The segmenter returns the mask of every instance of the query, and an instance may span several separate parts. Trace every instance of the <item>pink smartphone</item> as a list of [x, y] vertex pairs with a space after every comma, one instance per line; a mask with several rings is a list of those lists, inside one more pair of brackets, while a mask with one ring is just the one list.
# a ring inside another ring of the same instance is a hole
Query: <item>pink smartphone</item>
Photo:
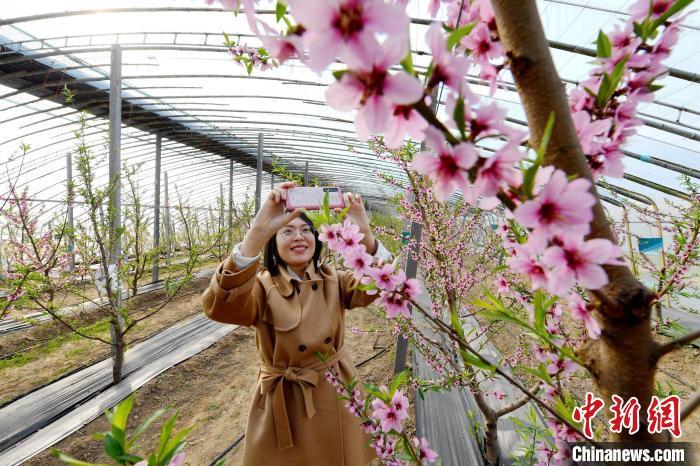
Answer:
[[324, 196], [328, 193], [329, 206], [331, 209], [336, 208], [344, 208], [345, 206], [342, 194], [338, 187], [295, 187], [287, 190], [286, 207], [288, 211], [292, 211], [301, 208], [308, 210], [319, 210], [323, 207]]

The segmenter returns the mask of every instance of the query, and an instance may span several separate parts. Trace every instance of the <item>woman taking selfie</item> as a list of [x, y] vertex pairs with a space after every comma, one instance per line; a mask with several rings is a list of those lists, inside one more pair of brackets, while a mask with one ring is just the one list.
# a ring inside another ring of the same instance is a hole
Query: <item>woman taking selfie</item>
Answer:
[[[353, 274], [319, 262], [322, 244], [310, 220], [299, 210], [285, 213], [287, 190], [295, 187], [295, 183], [282, 183], [270, 193], [257, 214], [250, 229], [228, 258], [219, 266], [202, 298], [204, 311], [209, 318], [221, 322], [255, 327], [257, 346], [261, 361], [260, 373], [248, 415], [243, 456], [243, 465], [302, 465], [306, 466], [365, 465], [377, 456], [368, 444], [371, 438], [360, 429], [358, 419], [351, 415], [324, 376], [326, 369], [333, 366], [345, 383], [358, 374], [344, 346], [344, 310], [369, 305], [376, 298], [354, 288], [360, 281]], [[362, 242], [369, 253], [382, 260], [390, 260], [390, 254], [372, 235], [367, 214], [360, 197], [346, 192], [343, 199], [350, 207], [348, 214], [364, 235]], [[264, 250], [264, 268], [258, 268]], [[328, 358], [322, 362], [316, 353], [324, 354]]]

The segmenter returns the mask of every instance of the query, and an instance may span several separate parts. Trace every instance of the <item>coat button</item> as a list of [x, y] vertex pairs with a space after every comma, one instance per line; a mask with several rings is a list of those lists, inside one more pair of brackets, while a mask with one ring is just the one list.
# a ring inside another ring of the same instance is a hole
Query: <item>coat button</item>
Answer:
[[312, 290], [316, 290], [318, 289], [318, 285], [315, 283], [313, 283], [312, 286]]
[[306, 350], [306, 346], [304, 345], [299, 345], [298, 349], [300, 352], [304, 352]]
[[325, 338], [324, 342], [325, 344], [329, 344], [332, 340], [331, 337], [326, 337], [328, 338]]

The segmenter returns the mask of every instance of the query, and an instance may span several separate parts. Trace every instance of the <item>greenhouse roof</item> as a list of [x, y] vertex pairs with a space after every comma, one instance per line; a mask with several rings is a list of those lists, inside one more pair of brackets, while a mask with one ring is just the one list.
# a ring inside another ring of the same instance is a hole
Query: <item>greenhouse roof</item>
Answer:
[[[319, 76], [294, 60], [267, 71], [254, 70], [251, 76], [230, 58], [222, 33], [243, 44], [258, 46], [243, 16], [218, 8], [207, 7], [203, 0], [102, 0], [99, 11], [87, 0], [71, 0], [70, 11], [62, 11], [61, 2], [34, 0], [4, 4], [0, 24], [0, 163], [10, 159], [9, 176], [22, 169], [21, 185], [31, 185], [31, 196], [38, 199], [60, 199], [65, 189], [65, 156], [75, 145], [73, 132], [77, 127], [77, 107], [88, 110], [88, 141], [97, 153], [105, 154], [111, 45], [119, 43], [123, 53], [122, 72], [123, 106], [122, 161], [144, 164], [139, 176], [143, 185], [152, 183], [156, 132], [163, 136], [163, 167], [177, 191], [193, 205], [212, 206], [221, 186], [228, 186], [229, 158], [235, 162], [234, 193], [238, 200], [254, 186], [259, 133], [263, 134], [266, 171], [274, 157], [301, 173], [308, 161], [309, 176], [362, 193], [366, 198], [381, 202], [398, 191], [373, 175], [378, 171], [401, 174], [391, 163], [377, 158], [354, 134], [353, 115], [333, 110], [325, 104], [324, 90], [334, 79], [330, 69]], [[639, 107], [644, 125], [625, 147], [627, 179], [607, 179], [608, 184], [648, 196], [660, 205], [669, 194], [640, 183], [646, 180], [682, 193], [681, 172], [699, 178], [698, 143], [700, 136], [700, 67], [698, 15], [690, 16], [682, 29], [679, 43], [666, 63], [671, 69], [654, 101]], [[568, 90], [587, 77], [598, 27], [607, 30], [623, 17], [632, 0], [576, 1], [543, 0], [538, 3], [557, 69]], [[415, 66], [426, 67], [429, 62], [424, 36], [430, 18], [425, 17], [428, 1], [409, 1], [408, 12], [412, 16], [411, 39]], [[511, 123], [522, 125], [526, 117], [511, 83], [491, 97], [508, 110]], [[489, 98], [487, 88], [474, 72], [470, 82], [475, 92]], [[75, 106], [67, 105], [60, 91], [65, 84], [73, 91]], [[25, 158], [16, 157], [21, 142], [32, 146]], [[265, 175], [264, 189], [269, 189], [270, 177]]]

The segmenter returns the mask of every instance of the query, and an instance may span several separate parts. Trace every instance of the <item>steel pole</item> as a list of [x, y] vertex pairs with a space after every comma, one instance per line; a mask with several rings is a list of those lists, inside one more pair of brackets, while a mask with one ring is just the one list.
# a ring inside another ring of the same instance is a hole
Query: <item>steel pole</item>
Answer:
[[159, 250], [160, 246], [160, 209], [161, 211], [160, 200], [161, 162], [162, 140], [162, 136], [157, 133], [156, 138], [155, 169], [154, 204], [153, 246], [154, 244], [154, 250], [158, 251], [153, 257], [152, 272], [152, 282], [159, 282], [159, 264], [160, 254]]
[[[119, 232], [121, 228], [121, 182], [120, 178], [121, 162], [121, 112], [122, 108], [121, 93], [122, 49], [120, 45], [114, 44], [111, 48], [110, 87], [109, 102], [109, 183], [111, 184], [110, 197], [111, 214], [109, 219], [110, 223], [110, 240], [112, 247], [110, 253], [110, 266], [115, 268], [114, 277], [118, 277], [118, 264], [121, 253], [121, 240]], [[121, 336], [122, 324], [121, 312], [117, 312], [117, 318], [111, 322], [112, 347], [113, 356], [117, 357], [115, 345], [118, 339], [117, 335]], [[112, 304], [119, 310], [122, 305], [121, 287], [118, 278], [116, 284], [111, 283], [111, 279], [105, 278], [109, 281], [111, 289], [110, 293], [114, 296]], [[108, 271], [110, 276], [112, 271]]]
[[263, 156], [263, 133], [259, 131], [258, 136], [258, 145], [257, 160], [256, 183], [255, 211], [256, 215], [261, 206], [262, 198], [261, 200], [262, 190], [262, 178]]
[[309, 162], [307, 161], [305, 161], [304, 184], [305, 186], [309, 186]]

